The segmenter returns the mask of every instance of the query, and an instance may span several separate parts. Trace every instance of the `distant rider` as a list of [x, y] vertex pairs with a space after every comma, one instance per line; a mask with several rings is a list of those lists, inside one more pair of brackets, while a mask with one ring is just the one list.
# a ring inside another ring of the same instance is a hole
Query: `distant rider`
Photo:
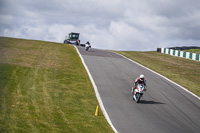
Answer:
[[90, 42], [88, 41], [85, 43], [88, 44], [90, 47]]
[[80, 40], [78, 38], [75, 43], [76, 45], [80, 45]]
[[140, 76], [136, 78], [134, 83], [134, 87], [132, 87], [132, 94], [136, 88], [138, 84], [144, 84], [144, 91], [146, 91], [146, 86], [147, 88], [146, 83], [146, 81], [143, 74], [140, 75]]

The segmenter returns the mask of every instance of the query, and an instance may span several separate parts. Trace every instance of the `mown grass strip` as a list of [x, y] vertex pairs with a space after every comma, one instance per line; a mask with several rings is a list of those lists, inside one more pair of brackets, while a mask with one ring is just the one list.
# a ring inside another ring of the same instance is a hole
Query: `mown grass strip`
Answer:
[[95, 117], [95, 109], [98, 104], [92, 85], [79, 57], [74, 48], [74, 47], [66, 44], [52, 43], [48, 42], [27, 40], [10, 38], [0, 37], [0, 132], [18, 132], [22, 133], [33, 132], [64, 132], [68, 133], [79, 132], [83, 133], [87, 132], [94, 133], [92, 132], [102, 133], [113, 132], [111, 128], [105, 119], [101, 111], [100, 112], [100, 116]]
[[139, 63], [168, 78], [184, 87], [192, 92], [198, 96], [200, 96], [200, 62], [198, 62], [191, 60], [186, 60], [182, 58], [172, 56], [156, 52], [144, 52], [126, 51], [114, 51], [121, 54]]

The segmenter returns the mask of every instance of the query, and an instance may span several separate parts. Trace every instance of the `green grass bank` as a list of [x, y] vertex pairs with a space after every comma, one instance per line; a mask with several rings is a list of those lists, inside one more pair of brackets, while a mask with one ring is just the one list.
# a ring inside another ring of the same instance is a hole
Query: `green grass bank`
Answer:
[[62, 132], [69, 133], [101, 133], [103, 132], [108, 133], [113, 132], [111, 128], [105, 119], [101, 111], [99, 116], [95, 118], [95, 109], [98, 104], [93, 87], [78, 55], [74, 47], [70, 45], [40, 41], [19, 39], [0, 37], [0, 132], [3, 133], [9, 132], [10, 133], [37, 133], [35, 132], [56, 133]]
[[198, 96], [200, 96], [200, 62], [198, 62], [191, 60], [186, 59], [160, 53], [156, 52], [144, 52], [126, 51], [114, 51], [121, 54], [139, 63], [168, 78], [184, 87], [192, 92]]
[[187, 50], [183, 50], [186, 52], [188, 52], [200, 54], [200, 49], [191, 49]]

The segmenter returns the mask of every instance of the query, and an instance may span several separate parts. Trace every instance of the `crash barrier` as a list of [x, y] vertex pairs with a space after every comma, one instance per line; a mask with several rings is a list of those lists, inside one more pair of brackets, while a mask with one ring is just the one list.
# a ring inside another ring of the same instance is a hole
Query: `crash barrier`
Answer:
[[158, 50], [157, 48], [157, 51], [162, 53], [167, 54], [174, 56], [176, 56], [184, 58], [193, 60], [198, 61], [200, 61], [200, 54], [199, 54], [188, 52], [181, 51], [172, 49], [165, 48], [161, 48], [161, 51], [160, 49]]

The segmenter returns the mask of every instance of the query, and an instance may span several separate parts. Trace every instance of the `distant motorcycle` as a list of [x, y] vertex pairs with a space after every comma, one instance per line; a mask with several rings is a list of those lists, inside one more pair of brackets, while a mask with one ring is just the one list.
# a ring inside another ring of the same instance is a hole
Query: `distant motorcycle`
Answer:
[[[144, 84], [138, 84], [136, 88], [137, 89], [134, 89], [133, 93], [132, 91], [133, 99], [134, 101], [135, 99], [136, 103], [139, 103], [141, 98], [143, 95], [146, 88], [145, 88]], [[132, 89], [133, 91], [133, 88]]]
[[85, 46], [85, 50], [88, 51], [89, 49], [90, 47], [91, 49], [91, 46], [89, 42], [90, 41], [86, 42]]

